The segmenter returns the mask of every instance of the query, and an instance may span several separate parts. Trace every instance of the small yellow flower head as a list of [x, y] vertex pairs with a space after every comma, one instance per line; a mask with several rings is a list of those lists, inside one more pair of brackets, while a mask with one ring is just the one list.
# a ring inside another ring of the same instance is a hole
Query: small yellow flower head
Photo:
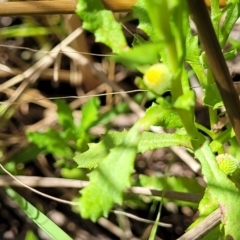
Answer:
[[146, 73], [145, 74], [143, 78], [144, 83], [149, 89], [158, 94], [162, 94], [163, 93], [170, 88], [172, 79], [172, 75], [169, 69], [166, 65], [162, 63], [158, 63], [150, 67]]
[[234, 173], [239, 167], [239, 161], [232, 156], [228, 154], [221, 154], [216, 157], [216, 160], [220, 169], [227, 175], [230, 175]]

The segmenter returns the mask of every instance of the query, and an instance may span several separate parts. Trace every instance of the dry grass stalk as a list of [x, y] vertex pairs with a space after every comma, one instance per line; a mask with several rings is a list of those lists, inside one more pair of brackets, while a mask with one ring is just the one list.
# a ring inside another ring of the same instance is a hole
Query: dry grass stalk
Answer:
[[[77, 1], [73, 0], [61, 0], [59, 1], [37, 1], [15, 2], [1, 2], [0, 5], [0, 16], [24, 15], [39, 15], [60, 14], [69, 14], [74, 13], [76, 9], [76, 5]], [[103, 0], [103, 4], [104, 4], [106, 8], [116, 12], [120, 12], [129, 11], [131, 8], [136, 2], [136, 0], [123, 0], [119, 1], [115, 0]]]

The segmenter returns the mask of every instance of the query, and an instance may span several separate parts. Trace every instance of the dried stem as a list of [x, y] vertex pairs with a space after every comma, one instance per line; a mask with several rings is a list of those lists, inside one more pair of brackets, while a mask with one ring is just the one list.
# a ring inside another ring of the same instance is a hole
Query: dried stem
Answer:
[[[77, 188], [79, 189], [87, 186], [89, 182], [88, 181], [84, 181], [69, 179], [64, 179], [47, 177], [27, 176], [14, 176], [0, 176], [0, 186], [8, 186], [25, 187], [26, 185], [29, 187], [38, 187], [49, 188], [58, 187]], [[178, 192], [174, 191], [164, 190], [164, 197], [170, 199], [174, 200], [178, 200], [190, 202], [197, 203], [201, 200], [202, 196], [201, 194], [190, 193]], [[142, 187], [131, 187], [124, 192], [131, 194], [151, 196], [157, 196], [161, 197], [163, 193], [163, 190], [153, 189]]]
[[217, 226], [221, 221], [221, 213], [220, 209], [217, 209], [208, 216], [201, 222], [193, 228], [187, 232], [179, 238], [176, 240], [196, 240], [201, 239], [209, 232]]
[[[77, 2], [78, 1], [72, 0], [62, 0], [56, 1], [35, 1], [13, 2], [1, 2], [0, 5], [0, 16], [23, 15], [39, 15], [60, 14], [70, 14], [75, 13]], [[103, 3], [107, 9], [117, 12], [130, 11], [132, 6], [136, 3], [136, 0], [102, 0]]]
[[236, 137], [239, 144], [240, 144], [240, 104], [239, 100], [238, 95], [234, 86], [227, 66], [219, 43], [214, 30], [206, 7], [203, 0], [187, 0], [192, 18], [196, 25], [200, 39], [206, 53], [207, 60], [211, 70], [214, 76], [215, 81], [220, 93], [225, 106], [227, 114], [235, 132]]
[[0, 2], [0, 16], [29, 15], [40, 15], [59, 14], [70, 14], [75, 12], [76, 6], [76, 1], [74, 0], [61, 0], [59, 1], [31, 1], [9, 2]]

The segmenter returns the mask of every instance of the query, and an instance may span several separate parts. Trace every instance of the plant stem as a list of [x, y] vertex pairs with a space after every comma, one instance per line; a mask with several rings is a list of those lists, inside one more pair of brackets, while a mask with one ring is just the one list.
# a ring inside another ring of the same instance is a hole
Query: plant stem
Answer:
[[194, 240], [201, 239], [209, 232], [214, 229], [217, 225], [221, 223], [221, 213], [222, 215], [220, 208], [216, 209], [216, 210], [206, 217], [205, 217], [203, 221], [202, 221], [198, 224], [188, 231], [183, 235], [179, 238], [176, 240]]
[[[179, 63], [176, 45], [174, 38], [172, 40], [170, 37], [170, 41], [166, 44], [166, 53], [168, 60], [169, 66], [172, 72], [175, 73], [172, 84], [172, 91], [173, 102], [175, 102], [178, 98], [179, 97], [184, 94], [181, 78], [182, 76], [181, 65], [179, 65]], [[188, 111], [184, 109], [176, 109], [177, 112], [182, 121], [183, 125], [191, 139], [194, 140], [198, 139], [199, 134], [197, 129], [195, 125], [194, 126], [193, 108], [192, 111]]]
[[228, 115], [231, 123], [235, 132], [238, 143], [240, 144], [240, 104], [238, 96], [235, 89], [228, 69], [223, 55], [218, 41], [211, 22], [208, 12], [203, 0], [187, 0], [192, 17], [196, 25], [200, 39], [206, 52], [208, 63], [213, 74], [218, 88], [225, 106]]
[[[210, 126], [212, 130], [215, 123], [216, 125], [216, 123], [218, 119], [217, 114], [217, 110], [214, 110], [213, 107], [209, 106], [208, 108], [210, 121]], [[211, 71], [209, 70], [211, 69], [208, 69], [207, 74], [207, 84], [212, 84], [216, 85], [215, 84], [214, 78]]]

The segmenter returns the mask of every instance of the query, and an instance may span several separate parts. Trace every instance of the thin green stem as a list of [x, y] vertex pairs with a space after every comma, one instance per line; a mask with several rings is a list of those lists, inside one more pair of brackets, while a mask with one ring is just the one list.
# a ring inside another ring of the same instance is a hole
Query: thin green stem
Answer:
[[198, 123], [195, 123], [195, 126], [200, 130], [206, 134], [212, 139], [214, 139], [214, 133], [210, 130], [202, 125]]
[[217, 111], [212, 108], [213, 107], [208, 107], [210, 122], [211, 129], [212, 129], [214, 125], [217, 121], [218, 120], [217, 117]]
[[[217, 118], [217, 111], [212, 108], [214, 107], [208, 107], [210, 122], [211, 129], [215, 123], [216, 123], [218, 119]], [[214, 79], [214, 78], [211, 71], [209, 70], [211, 69], [208, 69], [207, 76], [207, 84], [215, 84]]]
[[[174, 78], [172, 84], [172, 91], [173, 102], [175, 102], [182, 94], [183, 96], [183, 88], [181, 79], [182, 75], [182, 66], [179, 66], [179, 64], [177, 50], [175, 41], [171, 41], [167, 44], [166, 48], [168, 61], [171, 71], [175, 73]], [[184, 127], [191, 138], [192, 139], [197, 139], [199, 134], [197, 129], [194, 124], [194, 120], [193, 109], [189, 111], [182, 109], [176, 109], [177, 112], [180, 117]]]

